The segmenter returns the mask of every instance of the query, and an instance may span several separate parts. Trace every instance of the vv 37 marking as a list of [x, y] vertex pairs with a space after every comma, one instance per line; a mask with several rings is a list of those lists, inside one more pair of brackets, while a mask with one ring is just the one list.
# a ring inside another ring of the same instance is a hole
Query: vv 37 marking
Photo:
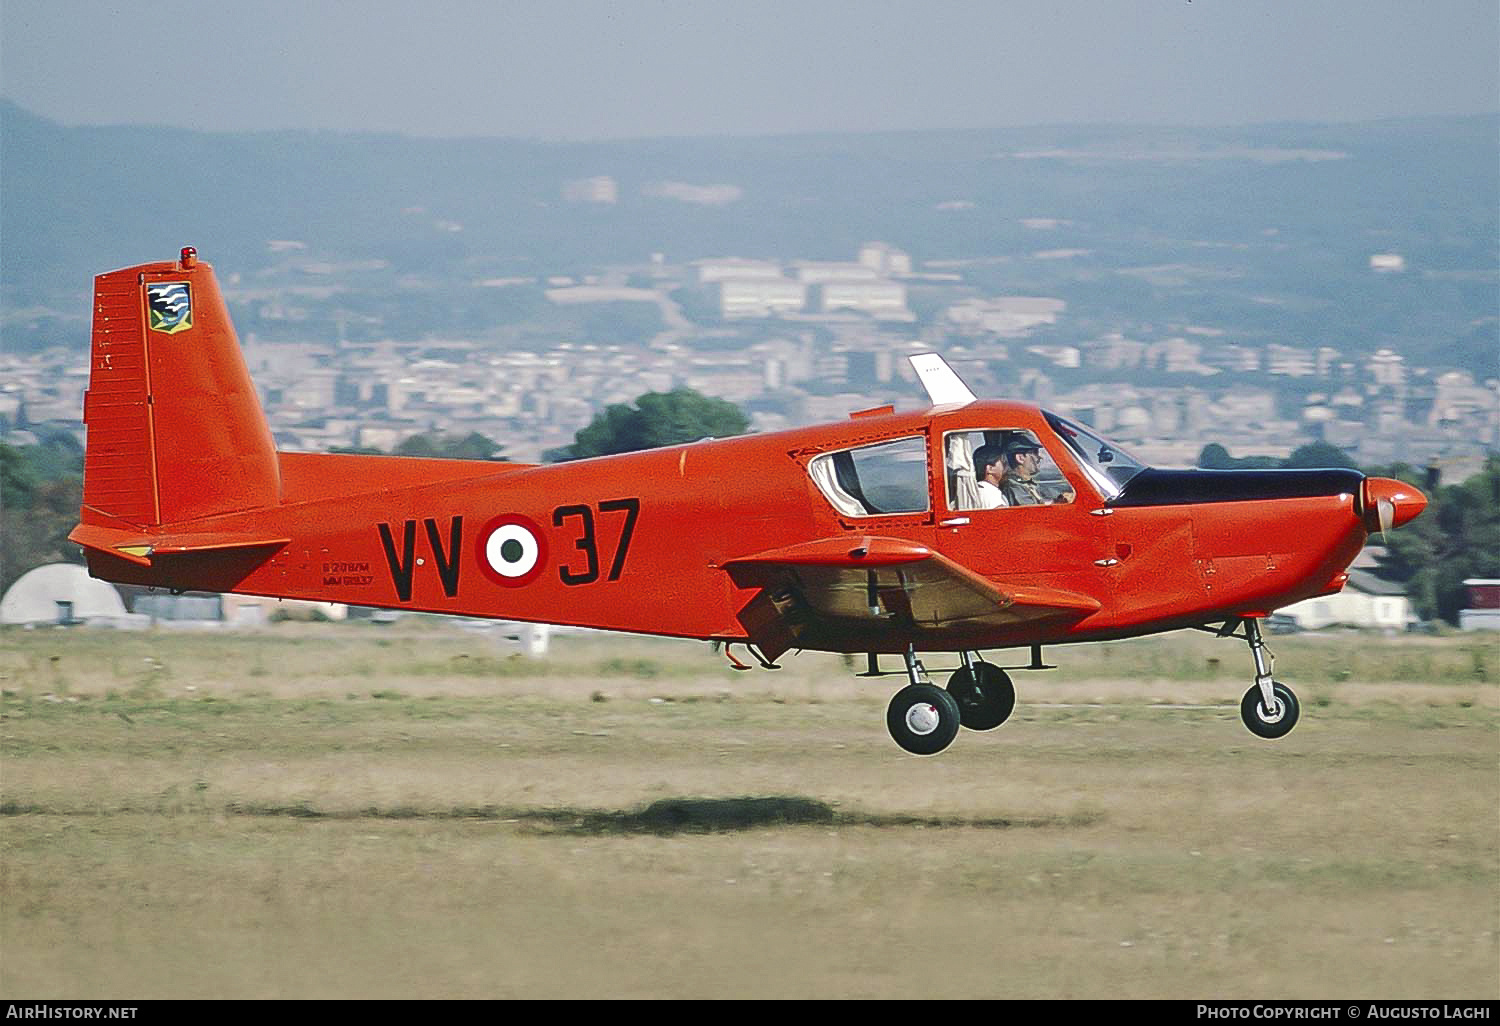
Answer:
[[[566, 586], [581, 586], [604, 580], [618, 582], [624, 570], [642, 504], [638, 497], [604, 500], [593, 506], [585, 504], [563, 504], [551, 511], [551, 525], [561, 531], [572, 531], [566, 539], [578, 555], [558, 564], [558, 579]], [[426, 563], [416, 556], [419, 522], [445, 597], [457, 597], [462, 566], [459, 556], [463, 546], [463, 515], [451, 516], [444, 531], [437, 518], [406, 519], [399, 529], [400, 539], [391, 523], [381, 522], [377, 527], [390, 576], [400, 602], [410, 602], [417, 565]], [[599, 526], [607, 517], [619, 520], [619, 533], [612, 550], [601, 552]]]

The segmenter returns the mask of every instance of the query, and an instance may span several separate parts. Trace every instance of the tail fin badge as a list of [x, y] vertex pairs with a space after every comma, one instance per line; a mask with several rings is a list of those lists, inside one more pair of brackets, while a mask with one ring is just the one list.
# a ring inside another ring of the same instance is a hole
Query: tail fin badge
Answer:
[[192, 328], [192, 306], [190, 285], [186, 282], [169, 282], [146, 285], [150, 330], [168, 334], [173, 334]]

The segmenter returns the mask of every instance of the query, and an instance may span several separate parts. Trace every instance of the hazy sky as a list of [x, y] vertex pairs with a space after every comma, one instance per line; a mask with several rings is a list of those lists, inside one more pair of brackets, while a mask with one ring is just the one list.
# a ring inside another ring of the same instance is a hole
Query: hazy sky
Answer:
[[0, 93], [39, 114], [68, 124], [151, 123], [224, 130], [302, 128], [440, 135], [516, 135], [559, 139], [971, 127], [1057, 123], [1233, 124], [1268, 121], [1346, 121], [1405, 115], [1500, 111], [1500, 17], [1495, 0], [889, 0], [489, 0], [482, 2], [379, 0], [239, 0], [223, 4], [199, 0], [0, 0]]

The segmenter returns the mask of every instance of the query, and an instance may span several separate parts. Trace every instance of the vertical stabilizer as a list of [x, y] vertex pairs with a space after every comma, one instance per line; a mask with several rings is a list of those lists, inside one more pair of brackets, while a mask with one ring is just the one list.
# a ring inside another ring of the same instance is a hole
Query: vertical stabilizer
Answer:
[[184, 249], [180, 261], [150, 264], [102, 274], [95, 279], [90, 383], [84, 407], [87, 438], [83, 510], [137, 525], [161, 525], [274, 505], [280, 501], [279, 466], [271, 437], [210, 264], [198, 263], [194, 250]]

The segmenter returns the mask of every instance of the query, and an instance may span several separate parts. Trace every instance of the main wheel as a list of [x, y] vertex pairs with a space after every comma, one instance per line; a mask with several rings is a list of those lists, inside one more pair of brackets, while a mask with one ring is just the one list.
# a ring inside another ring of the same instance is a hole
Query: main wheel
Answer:
[[932, 684], [919, 683], [908, 685], [896, 694], [888, 707], [887, 724], [891, 735], [898, 745], [910, 753], [921, 755], [938, 754], [949, 746], [958, 732], [961, 718], [958, 704], [948, 692]]
[[1299, 704], [1294, 693], [1282, 683], [1273, 681], [1274, 708], [1268, 711], [1264, 706], [1260, 686], [1252, 686], [1243, 697], [1241, 704], [1241, 714], [1243, 722], [1250, 731], [1260, 737], [1268, 739], [1276, 739], [1284, 736], [1292, 730], [1298, 719], [1300, 712]]
[[1005, 671], [991, 664], [980, 661], [957, 670], [949, 679], [947, 690], [957, 702], [960, 711], [962, 726], [978, 731], [994, 729], [1006, 721], [1014, 709], [1016, 697], [1014, 686]]

